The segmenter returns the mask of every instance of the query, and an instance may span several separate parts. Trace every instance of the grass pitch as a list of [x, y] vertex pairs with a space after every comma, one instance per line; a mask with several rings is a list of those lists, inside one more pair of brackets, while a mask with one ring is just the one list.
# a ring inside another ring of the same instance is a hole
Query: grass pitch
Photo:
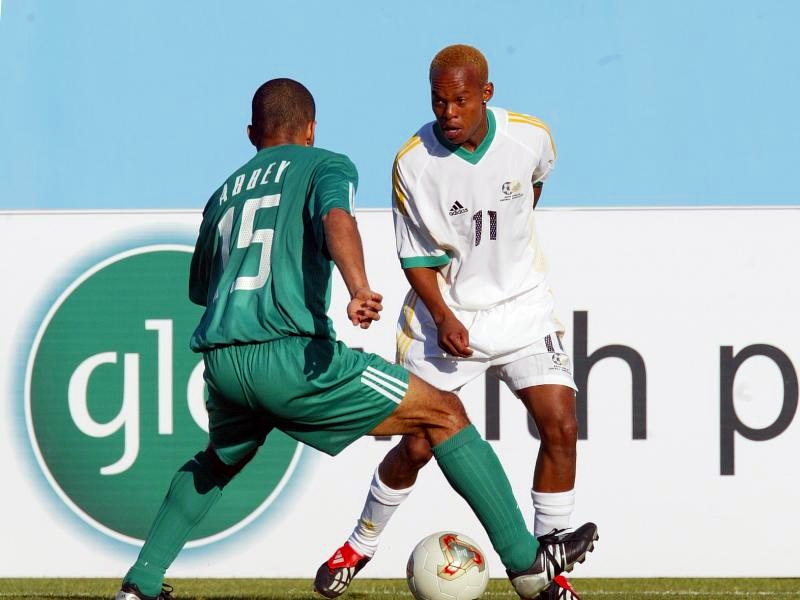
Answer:
[[[762, 600], [779, 599], [800, 599], [800, 579], [576, 579], [584, 600], [668, 600], [695, 599], [720, 600], [753, 598]], [[174, 596], [176, 600], [320, 600], [321, 597], [311, 591], [311, 579], [177, 579], [169, 581], [175, 588]], [[0, 579], [0, 600], [111, 600], [118, 588], [119, 579]], [[404, 580], [380, 579], [357, 579], [342, 600], [412, 600]], [[492, 579], [482, 598], [489, 600], [518, 600], [507, 580]]]

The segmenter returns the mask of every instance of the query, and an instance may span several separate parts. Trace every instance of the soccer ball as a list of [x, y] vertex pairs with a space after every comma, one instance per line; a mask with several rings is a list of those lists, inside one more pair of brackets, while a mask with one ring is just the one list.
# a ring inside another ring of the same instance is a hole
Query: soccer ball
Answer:
[[484, 553], [474, 541], [465, 535], [450, 531], [433, 533], [420, 541], [409, 556], [406, 573], [409, 589], [416, 600], [474, 600], [484, 592], [489, 580], [489, 572]]

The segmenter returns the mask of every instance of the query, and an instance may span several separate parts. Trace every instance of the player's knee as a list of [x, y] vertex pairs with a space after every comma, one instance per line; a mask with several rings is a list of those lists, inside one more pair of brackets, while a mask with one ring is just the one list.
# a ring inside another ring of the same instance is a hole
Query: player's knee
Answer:
[[569, 415], [547, 421], [538, 427], [542, 444], [550, 448], [559, 450], [563, 452], [570, 452], [574, 453], [578, 437], [578, 425], [577, 420], [573, 415]]
[[256, 455], [257, 447], [252, 450], [234, 464], [230, 465], [223, 461], [212, 447], [208, 446], [203, 454], [208, 462], [210, 470], [216, 484], [221, 488], [228, 484], [244, 467]]
[[464, 407], [458, 396], [451, 392], [439, 391], [440, 396], [439, 400], [436, 404], [436, 415], [437, 423], [434, 424], [453, 433], [457, 432], [469, 424], [469, 420]]

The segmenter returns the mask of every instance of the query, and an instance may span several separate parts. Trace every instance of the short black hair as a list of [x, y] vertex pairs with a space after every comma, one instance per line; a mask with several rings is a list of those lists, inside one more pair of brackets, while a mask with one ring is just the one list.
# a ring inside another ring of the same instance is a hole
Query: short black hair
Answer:
[[271, 136], [281, 133], [294, 133], [305, 127], [309, 121], [315, 121], [315, 103], [313, 97], [307, 88], [297, 81], [287, 78], [277, 78], [268, 81], [260, 86], [253, 96], [252, 105], [252, 119], [251, 123], [257, 134]]

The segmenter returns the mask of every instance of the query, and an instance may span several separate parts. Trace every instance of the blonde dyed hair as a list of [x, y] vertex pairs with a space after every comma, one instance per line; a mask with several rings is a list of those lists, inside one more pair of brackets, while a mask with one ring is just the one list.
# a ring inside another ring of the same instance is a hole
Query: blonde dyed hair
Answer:
[[458, 44], [446, 47], [439, 51], [432, 60], [429, 71], [429, 79], [432, 79], [434, 71], [447, 68], [473, 67], [482, 85], [488, 83], [488, 64], [483, 54], [477, 49], [468, 45]]

